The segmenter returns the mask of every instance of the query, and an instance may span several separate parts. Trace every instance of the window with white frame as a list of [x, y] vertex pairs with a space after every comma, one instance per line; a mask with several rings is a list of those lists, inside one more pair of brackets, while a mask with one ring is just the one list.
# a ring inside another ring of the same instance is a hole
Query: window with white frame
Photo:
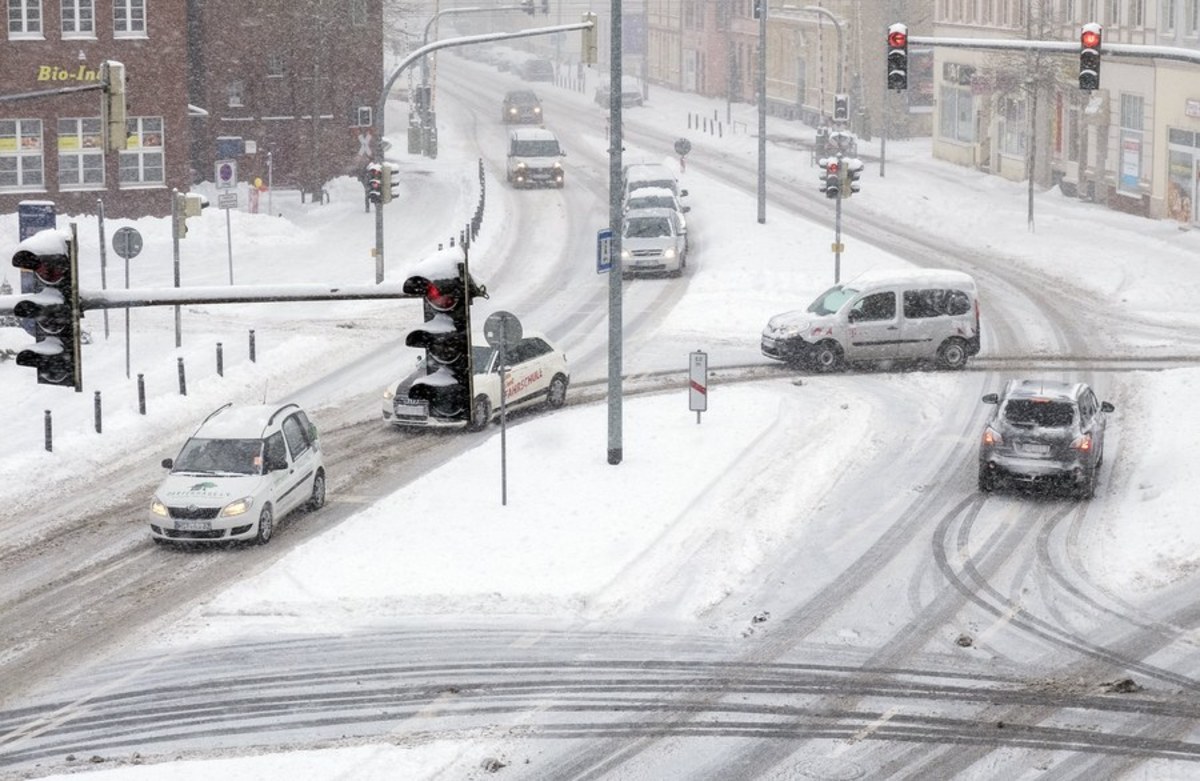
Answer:
[[243, 81], [239, 80], [234, 80], [229, 83], [226, 88], [227, 100], [227, 105], [232, 108], [244, 107], [244, 96], [245, 86]]
[[1082, 7], [1082, 17], [1079, 22], [1084, 23], [1098, 22], [1097, 11], [1098, 13], [1097, 0], [1083, 0]]
[[974, 124], [974, 100], [969, 88], [954, 86], [943, 86], [941, 91], [939, 127], [941, 136], [946, 139], [966, 143], [975, 142]]
[[145, 0], [114, 0], [113, 7], [113, 28], [115, 37], [146, 37], [146, 5]]
[[59, 118], [58, 123], [58, 170], [60, 189], [84, 188], [104, 185], [104, 152], [100, 117], [84, 118]]
[[165, 182], [164, 161], [164, 144], [163, 121], [161, 117], [135, 117], [127, 120], [127, 148], [119, 153], [119, 180], [122, 185], [161, 184]]
[[1160, 8], [1161, 26], [1164, 32], [1173, 33], [1176, 27], [1177, 4], [1176, 0], [1160, 0], [1161, 4]]
[[41, 119], [0, 119], [0, 190], [18, 190], [41, 189], [44, 185], [44, 172], [42, 124]]
[[1108, 0], [1108, 10], [1106, 22], [1108, 24], [1114, 26], [1120, 25], [1121, 19], [1120, 13], [1121, 5], [1121, 0]]
[[1016, 156], [1024, 156], [1026, 152], [1027, 132], [1026, 103], [1024, 98], [1003, 98], [999, 107], [1000, 120], [999, 135], [999, 145], [1001, 154]]
[[94, 0], [61, 0], [61, 25], [63, 38], [95, 38], [95, 27]]
[[41, 0], [8, 0], [8, 30], [10, 39], [29, 38], [41, 38], [43, 34]]
[[267, 76], [271, 78], [283, 78], [286, 74], [286, 62], [281, 54], [268, 54], [266, 63], [267, 71]]
[[1144, 100], [1139, 94], [1121, 94], [1120, 105], [1120, 127], [1125, 130], [1144, 130]]
[[1184, 20], [1184, 30], [1187, 35], [1192, 36], [1200, 35], [1200, 0], [1186, 0]]

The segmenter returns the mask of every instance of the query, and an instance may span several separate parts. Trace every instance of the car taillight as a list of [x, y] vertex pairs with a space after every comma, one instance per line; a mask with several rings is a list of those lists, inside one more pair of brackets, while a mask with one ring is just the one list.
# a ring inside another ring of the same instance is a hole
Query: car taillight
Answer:
[[1072, 442], [1072, 448], [1084, 453], [1089, 452], [1092, 448], [1092, 437], [1087, 434], [1081, 436]]
[[984, 432], [982, 438], [982, 444], [986, 447], [990, 447], [1000, 445], [1003, 443], [1002, 436], [991, 427], [987, 427]]

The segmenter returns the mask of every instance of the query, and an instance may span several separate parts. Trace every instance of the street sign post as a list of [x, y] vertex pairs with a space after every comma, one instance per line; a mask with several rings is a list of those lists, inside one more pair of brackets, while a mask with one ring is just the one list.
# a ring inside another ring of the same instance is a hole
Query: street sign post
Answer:
[[484, 336], [489, 345], [497, 349], [499, 370], [501, 413], [501, 457], [502, 505], [507, 505], [506, 450], [506, 374], [507, 352], [509, 346], [518, 342], [523, 338], [523, 329], [518, 317], [506, 311], [495, 311], [485, 319]]
[[698, 425], [701, 421], [701, 413], [707, 410], [707, 354], [702, 351], [696, 351], [690, 354], [689, 367], [689, 409], [696, 412]]
[[[121, 228], [114, 232], [112, 241], [114, 250], [125, 262], [125, 289], [129, 290], [129, 260], [139, 254], [143, 246], [141, 233], [134, 228], [126, 226]], [[125, 310], [125, 364], [127, 380], [131, 374], [130, 313], [128, 306]]]
[[232, 189], [236, 186], [238, 178], [237, 171], [237, 161], [233, 159], [217, 160], [214, 165], [214, 179], [217, 189], [222, 190], [228, 190]]

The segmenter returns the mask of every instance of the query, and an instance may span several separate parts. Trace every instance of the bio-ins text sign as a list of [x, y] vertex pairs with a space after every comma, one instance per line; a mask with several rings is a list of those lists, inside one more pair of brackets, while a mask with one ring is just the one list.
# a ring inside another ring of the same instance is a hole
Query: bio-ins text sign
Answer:
[[49, 65], [40, 65], [37, 71], [37, 82], [44, 82], [52, 81], [61, 82], [93, 82], [99, 79], [98, 70], [81, 64], [77, 68]]

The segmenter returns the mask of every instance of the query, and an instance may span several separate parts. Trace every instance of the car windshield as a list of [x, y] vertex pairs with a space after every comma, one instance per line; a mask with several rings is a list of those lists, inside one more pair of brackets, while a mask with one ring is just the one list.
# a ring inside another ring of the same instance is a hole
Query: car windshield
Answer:
[[492, 362], [495, 351], [491, 346], [474, 344], [472, 347], [472, 358], [473, 364], [472, 369], [474, 374], [480, 374], [487, 373], [488, 369], [492, 366]]
[[643, 238], [666, 237], [672, 235], [670, 223], [666, 217], [635, 217], [626, 221], [624, 236], [628, 238]]
[[190, 438], [174, 463], [172, 472], [225, 473], [253, 475], [262, 473], [262, 439], [214, 439]]
[[857, 290], [838, 285], [827, 290], [809, 305], [806, 311], [818, 315], [828, 315], [836, 313], [846, 302], [858, 294]]
[[667, 196], [642, 196], [638, 197], [631, 197], [628, 203], [629, 209], [644, 208], [675, 208], [674, 200]]
[[555, 156], [559, 154], [558, 142], [552, 139], [547, 140], [521, 140], [516, 142], [514, 146], [514, 151], [516, 155], [530, 157], [542, 157]]
[[1070, 426], [1074, 418], [1074, 406], [1069, 403], [1035, 399], [1012, 399], [1005, 404], [1004, 419], [1013, 425], [1025, 427], [1062, 428]]

